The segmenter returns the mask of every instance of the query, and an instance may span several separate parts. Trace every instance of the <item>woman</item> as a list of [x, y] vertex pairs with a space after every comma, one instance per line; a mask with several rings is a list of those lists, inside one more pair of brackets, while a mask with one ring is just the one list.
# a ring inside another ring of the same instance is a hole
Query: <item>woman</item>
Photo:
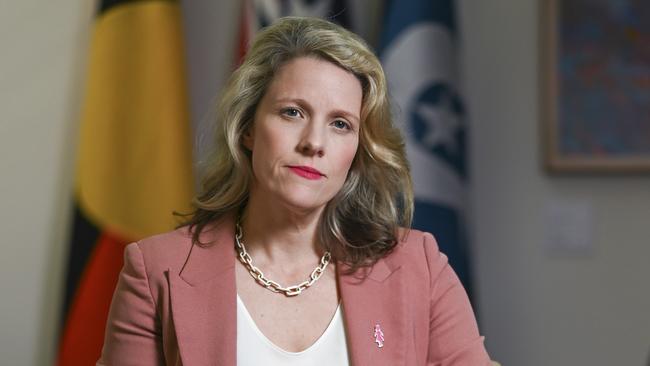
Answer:
[[125, 262], [112, 303], [100, 365], [489, 365], [489, 359], [464, 290], [430, 234], [399, 228], [409, 226], [413, 210], [411, 181], [401, 136], [391, 121], [384, 75], [379, 62], [359, 37], [327, 21], [307, 18], [284, 18], [258, 34], [245, 60], [229, 81], [219, 109], [219, 126], [214, 143], [216, 147], [195, 203], [197, 208], [188, 223], [177, 230], [130, 244], [125, 251]]

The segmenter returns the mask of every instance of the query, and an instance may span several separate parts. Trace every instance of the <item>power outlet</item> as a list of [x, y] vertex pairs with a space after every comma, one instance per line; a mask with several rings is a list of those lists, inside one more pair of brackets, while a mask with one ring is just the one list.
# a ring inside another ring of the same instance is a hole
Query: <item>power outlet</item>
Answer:
[[593, 239], [594, 241], [594, 217], [592, 205], [589, 201], [576, 201], [554, 200], [546, 203], [544, 210], [544, 242], [546, 249], [550, 255], [555, 256], [583, 257], [592, 255], [594, 250]]

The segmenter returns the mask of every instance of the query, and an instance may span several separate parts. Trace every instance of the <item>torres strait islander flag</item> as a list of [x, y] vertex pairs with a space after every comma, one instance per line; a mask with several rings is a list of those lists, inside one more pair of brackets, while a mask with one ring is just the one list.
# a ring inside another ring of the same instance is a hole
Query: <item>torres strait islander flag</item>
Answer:
[[387, 3], [382, 44], [381, 58], [388, 80], [389, 90], [399, 112], [397, 120], [404, 133], [414, 183], [415, 199], [415, 211], [413, 227], [433, 233], [437, 239], [440, 248], [449, 258], [449, 262], [469, 293], [471, 288], [468, 258], [468, 244], [464, 224], [465, 202], [465, 190], [467, 182], [466, 147], [466, 128], [463, 105], [459, 93], [456, 57], [456, 25], [454, 17], [454, 5], [452, 0], [400, 0]]
[[127, 243], [174, 228], [176, 224], [172, 211], [188, 212], [194, 188], [192, 166], [190, 130], [179, 3], [167, 0], [132, 1], [105, 0], [100, 3], [91, 41], [85, 97], [81, 118], [79, 150], [75, 184], [75, 211], [67, 271], [63, 326], [60, 338], [58, 360], [60, 366], [94, 365], [100, 356], [108, 310], [123, 261], [123, 250]]
[[238, 59], [238, 64], [243, 59], [249, 44], [255, 33], [260, 29], [269, 25], [281, 17], [288, 16], [303, 16], [323, 18], [348, 28], [350, 24], [350, 16], [345, 0], [244, 0], [242, 3], [242, 17], [240, 25], [239, 46], [237, 55]]

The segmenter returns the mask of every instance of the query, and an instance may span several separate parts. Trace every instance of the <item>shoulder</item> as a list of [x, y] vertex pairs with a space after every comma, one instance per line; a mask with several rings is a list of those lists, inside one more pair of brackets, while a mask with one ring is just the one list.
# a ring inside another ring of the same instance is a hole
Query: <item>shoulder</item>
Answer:
[[180, 270], [191, 250], [192, 246], [192, 235], [186, 226], [182, 228], [148, 237], [131, 244], [127, 247], [126, 251], [139, 251], [148, 273], [149, 272], [159, 273], [168, 269]]
[[424, 261], [432, 257], [445, 256], [439, 250], [436, 240], [432, 234], [428, 232], [424, 232], [416, 229], [400, 228], [398, 231], [397, 236], [398, 242], [393, 251], [389, 256], [391, 261], [396, 262], [410, 262], [417, 259]]
[[165, 281], [165, 273], [172, 272], [198, 281], [234, 264], [234, 244], [234, 223], [228, 217], [204, 226], [199, 235], [199, 244], [193, 241], [194, 232], [187, 227], [182, 227], [176, 230], [152, 236], [128, 245], [125, 251], [125, 266], [130, 264], [145, 272], [151, 283]]
[[440, 251], [436, 240], [432, 234], [415, 229], [400, 228], [397, 235], [398, 243], [386, 259], [394, 267], [402, 267], [410, 278], [412, 280], [417, 282], [428, 281], [435, 282], [443, 277], [454, 276], [453, 271], [449, 265], [446, 255]]
[[131, 274], [135, 277], [147, 279], [150, 287], [163, 283], [165, 280], [165, 274], [168, 270], [172, 270], [178, 273], [182, 268], [191, 251], [193, 245], [191, 234], [187, 228], [180, 228], [173, 231], [159, 234], [145, 238], [127, 245], [124, 251], [124, 265], [122, 272], [127, 274]]

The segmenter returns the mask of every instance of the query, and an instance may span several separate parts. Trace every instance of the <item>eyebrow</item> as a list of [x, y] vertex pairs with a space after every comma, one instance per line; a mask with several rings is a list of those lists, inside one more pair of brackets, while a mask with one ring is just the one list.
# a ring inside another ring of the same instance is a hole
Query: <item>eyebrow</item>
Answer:
[[[298, 104], [302, 108], [306, 109], [308, 112], [312, 112], [313, 109], [309, 103], [305, 100], [301, 98], [280, 98], [275, 100], [275, 103], [286, 102], [292, 102]], [[360, 118], [356, 114], [340, 109], [336, 109], [331, 111], [329, 115], [342, 116], [348, 119], [353, 120], [357, 123], [360, 123]]]

